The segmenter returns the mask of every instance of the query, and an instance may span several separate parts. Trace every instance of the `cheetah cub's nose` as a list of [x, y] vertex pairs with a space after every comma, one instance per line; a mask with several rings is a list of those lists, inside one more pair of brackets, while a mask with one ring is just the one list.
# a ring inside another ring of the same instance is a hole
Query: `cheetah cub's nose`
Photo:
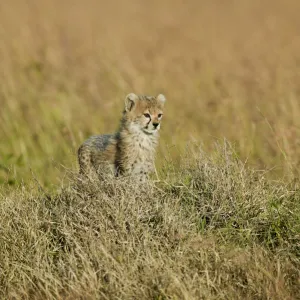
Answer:
[[158, 127], [159, 123], [153, 123], [154, 128], [156, 129]]

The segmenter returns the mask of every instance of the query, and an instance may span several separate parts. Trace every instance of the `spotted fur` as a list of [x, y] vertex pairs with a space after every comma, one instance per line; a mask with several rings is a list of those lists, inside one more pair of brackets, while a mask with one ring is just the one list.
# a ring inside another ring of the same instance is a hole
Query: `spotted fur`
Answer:
[[149, 173], [153, 171], [154, 167], [155, 150], [158, 142], [160, 125], [163, 114], [163, 110], [166, 99], [164, 95], [161, 94], [156, 97], [150, 96], [138, 96], [132, 93], [125, 97], [125, 105], [119, 129], [115, 134], [111, 134], [92, 136], [81, 145], [78, 151], [78, 157], [81, 174], [90, 175], [92, 176], [98, 173], [105, 174], [111, 174], [115, 176], [123, 175], [136, 177], [143, 181], [148, 177]]

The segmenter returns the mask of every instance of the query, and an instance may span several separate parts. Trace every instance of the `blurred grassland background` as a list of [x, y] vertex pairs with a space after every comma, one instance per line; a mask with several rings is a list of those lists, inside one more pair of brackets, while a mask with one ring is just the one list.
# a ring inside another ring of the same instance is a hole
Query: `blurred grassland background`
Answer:
[[163, 92], [168, 99], [161, 134], [157, 167], [167, 158], [176, 161], [180, 160], [180, 154], [190, 140], [203, 143], [205, 149], [210, 150], [215, 142], [226, 138], [233, 144], [241, 158], [256, 168], [270, 169], [269, 176], [298, 176], [300, 161], [300, 2], [296, 0], [280, 1], [252, 0], [204, 1], [194, 0], [184, 1], [174, 0], [154, 1], [44, 0], [11, 0], [0, 2], [0, 182], [11, 185], [30, 181], [34, 175], [45, 186], [52, 186], [60, 182], [66, 168], [77, 168], [76, 153], [78, 146], [91, 134], [112, 132], [117, 129], [125, 95], [130, 92], [154, 95]]

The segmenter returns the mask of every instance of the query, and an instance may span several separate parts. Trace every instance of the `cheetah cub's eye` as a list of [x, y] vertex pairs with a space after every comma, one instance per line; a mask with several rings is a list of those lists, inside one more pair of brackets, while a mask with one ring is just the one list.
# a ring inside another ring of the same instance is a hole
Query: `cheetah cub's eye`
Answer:
[[146, 113], [144, 115], [145, 117], [150, 119], [151, 118], [150, 114]]
[[158, 113], [158, 118], [161, 118], [162, 116], [161, 112], [159, 115]]

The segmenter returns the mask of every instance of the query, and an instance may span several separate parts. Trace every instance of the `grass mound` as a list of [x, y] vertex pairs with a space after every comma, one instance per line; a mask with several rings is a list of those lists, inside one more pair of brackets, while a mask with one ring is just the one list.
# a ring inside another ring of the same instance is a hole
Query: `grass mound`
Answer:
[[300, 241], [300, 190], [297, 182], [287, 183], [266, 181], [263, 173], [247, 169], [226, 145], [221, 148], [212, 156], [198, 150], [183, 160], [180, 170], [171, 174], [170, 168], [164, 170], [170, 177], [157, 183], [141, 186], [124, 179], [85, 183], [80, 185], [73, 183], [55, 195], [47, 195], [20, 188], [10, 193], [1, 193], [0, 206], [0, 294], [3, 299], [221, 299], [299, 299]]

